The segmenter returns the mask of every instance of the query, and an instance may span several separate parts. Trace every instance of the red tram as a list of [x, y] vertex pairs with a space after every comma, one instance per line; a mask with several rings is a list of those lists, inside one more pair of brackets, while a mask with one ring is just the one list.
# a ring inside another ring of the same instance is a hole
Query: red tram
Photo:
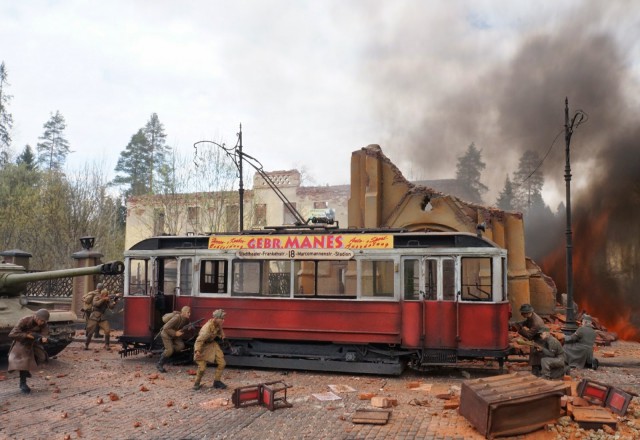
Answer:
[[205, 236], [158, 236], [141, 241], [125, 253], [124, 331], [120, 339], [123, 356], [152, 348], [164, 314], [188, 304], [192, 310], [192, 321], [210, 317], [213, 309], [226, 309], [225, 332], [230, 344], [227, 365], [400, 375], [406, 365], [416, 368], [457, 363], [462, 358], [495, 358], [502, 364], [509, 353], [508, 328], [510, 310], [506, 289], [506, 251], [485, 238], [467, 233], [410, 232], [402, 230], [380, 230], [316, 228], [278, 229]]

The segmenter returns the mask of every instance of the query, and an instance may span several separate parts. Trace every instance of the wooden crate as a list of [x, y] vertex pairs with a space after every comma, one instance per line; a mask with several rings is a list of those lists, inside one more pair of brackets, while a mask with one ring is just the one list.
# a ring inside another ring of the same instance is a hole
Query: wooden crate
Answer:
[[561, 409], [561, 396], [570, 393], [570, 387], [566, 383], [549, 381], [538, 378], [527, 372], [522, 372], [466, 381], [462, 385], [459, 412], [483, 435], [488, 439], [496, 436], [517, 435], [531, 432], [553, 422], [560, 417]]

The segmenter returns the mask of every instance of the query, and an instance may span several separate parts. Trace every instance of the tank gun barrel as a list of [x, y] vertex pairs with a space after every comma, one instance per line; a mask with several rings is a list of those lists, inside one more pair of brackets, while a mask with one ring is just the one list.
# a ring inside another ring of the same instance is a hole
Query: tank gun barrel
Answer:
[[30, 282], [77, 276], [101, 274], [104, 275], [116, 275], [124, 272], [124, 264], [120, 261], [113, 261], [94, 266], [79, 268], [27, 273], [16, 271], [11, 271], [4, 273], [0, 272], [0, 293]]

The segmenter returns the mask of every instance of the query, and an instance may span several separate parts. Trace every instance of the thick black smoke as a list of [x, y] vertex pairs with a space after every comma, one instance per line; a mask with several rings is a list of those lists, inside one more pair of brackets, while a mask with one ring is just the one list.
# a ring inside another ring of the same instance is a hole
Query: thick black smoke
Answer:
[[[576, 276], [585, 276], [575, 282], [575, 299], [598, 309], [608, 319], [615, 319], [615, 312], [629, 307], [640, 316], [640, 297], [634, 294], [640, 272], [640, 122], [636, 105], [638, 85], [625, 41], [637, 40], [638, 35], [624, 34], [616, 24], [621, 15], [631, 13], [603, 2], [588, 2], [567, 13], [566, 22], [527, 34], [517, 43], [513, 55], [489, 69], [479, 71], [468, 65], [468, 75], [459, 87], [441, 92], [436, 103], [423, 86], [440, 66], [434, 63], [429, 70], [416, 71], [413, 80], [405, 69], [398, 70], [392, 62], [382, 62], [371, 76], [377, 87], [378, 114], [393, 134], [381, 144], [394, 157], [403, 158], [414, 169], [421, 169], [425, 178], [453, 177], [457, 158], [472, 141], [481, 149], [487, 166], [482, 181], [494, 191], [485, 198], [485, 204], [493, 205], [507, 175], [512, 176], [521, 155], [529, 149], [546, 158], [541, 168], [546, 186], [554, 188], [564, 198], [565, 180], [564, 102], [568, 96], [571, 118], [579, 108], [588, 114], [588, 120], [574, 131], [571, 143], [572, 195], [575, 265]], [[537, 223], [535, 218], [526, 219], [525, 227], [535, 235], [527, 244], [527, 254], [542, 262], [553, 253], [563, 252], [565, 241], [564, 211], [550, 224]], [[404, 105], [420, 115], [414, 125], [393, 114]], [[556, 264], [550, 270], [558, 286], [563, 288], [564, 267]], [[413, 88], [410, 101], [396, 102], [408, 88]], [[598, 224], [603, 230], [594, 230], [595, 219], [603, 219]], [[587, 274], [597, 279], [586, 281]], [[443, 169], [452, 170], [443, 176]]]

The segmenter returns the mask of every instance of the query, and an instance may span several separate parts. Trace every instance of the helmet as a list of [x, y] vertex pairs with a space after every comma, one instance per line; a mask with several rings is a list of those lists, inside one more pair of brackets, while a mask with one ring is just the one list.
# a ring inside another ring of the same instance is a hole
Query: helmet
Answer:
[[585, 313], [582, 317], [582, 320], [583, 324], [591, 324], [592, 322], [592, 317], [589, 315]]
[[524, 313], [530, 313], [534, 312], [534, 310], [532, 306], [530, 304], [526, 303], [521, 305], [520, 310], [519, 310], [521, 314]]
[[547, 327], [541, 327], [537, 330], [536, 334], [540, 335], [541, 334], [544, 332], [550, 332], [550, 329]]
[[36, 311], [35, 316], [36, 318], [41, 320], [48, 321], [50, 316], [50, 314], [48, 310], [44, 309], [38, 309], [40, 310]]
[[222, 309], [216, 309], [212, 314], [212, 316], [213, 318], [224, 319], [226, 315], [226, 312]]
[[190, 307], [188, 306], [183, 306], [181, 309], [181, 313], [187, 313], [191, 311]]
[[97, 290], [100, 291], [103, 289], [103, 283], [98, 283], [96, 287]]

